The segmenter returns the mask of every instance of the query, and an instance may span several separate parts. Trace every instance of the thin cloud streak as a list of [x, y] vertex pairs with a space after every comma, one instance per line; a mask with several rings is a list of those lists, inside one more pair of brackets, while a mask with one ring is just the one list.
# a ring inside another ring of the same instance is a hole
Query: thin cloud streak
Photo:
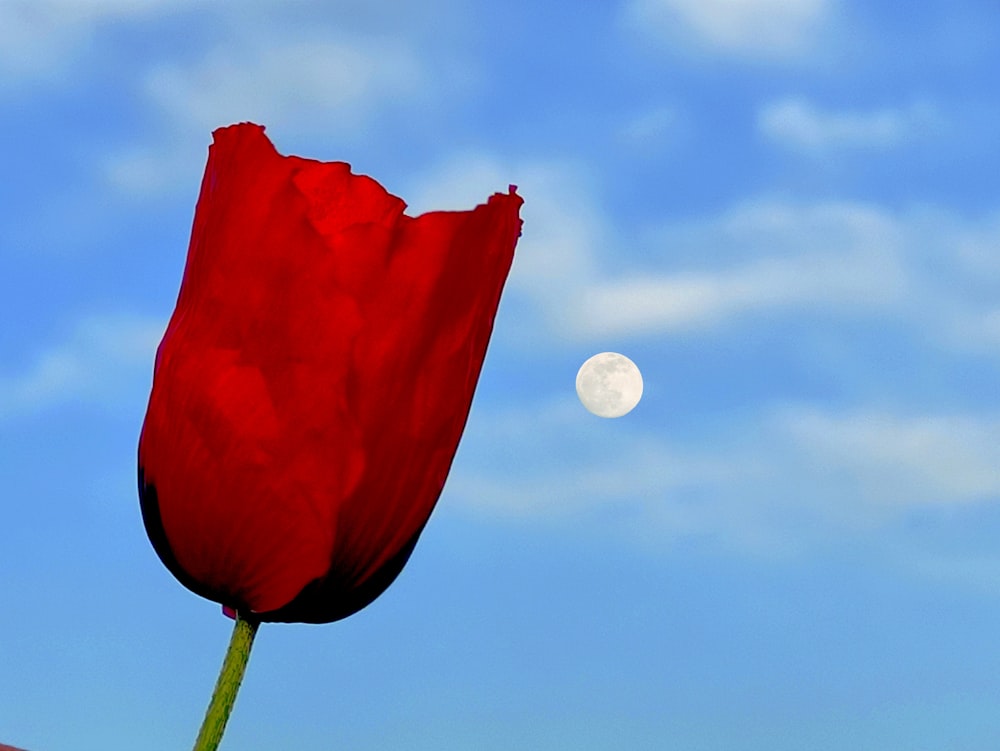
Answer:
[[786, 99], [767, 104], [758, 110], [757, 127], [760, 133], [780, 146], [814, 154], [824, 153], [837, 149], [884, 149], [899, 146], [931, 132], [937, 125], [939, 118], [931, 106], [921, 103], [902, 108], [886, 108], [870, 111], [841, 111], [823, 110], [802, 99]]
[[388, 39], [312, 40], [276, 38], [272, 35], [250, 36], [215, 48], [195, 62], [157, 66], [146, 73], [142, 87], [144, 97], [166, 126], [166, 138], [156, 146], [138, 145], [107, 157], [104, 168], [109, 183], [128, 193], [155, 193], [192, 182], [203, 160], [204, 145], [215, 128], [235, 122], [250, 121], [266, 124], [273, 133], [308, 132], [318, 127], [342, 134], [363, 131], [363, 124], [383, 105], [419, 100], [429, 94], [432, 77], [417, 54], [405, 44]]
[[402, 43], [381, 39], [332, 40], [325, 36], [308, 42], [301, 39], [247, 39], [215, 48], [194, 64], [161, 66], [150, 71], [145, 78], [144, 90], [154, 107], [186, 128], [204, 132], [229, 122], [251, 119], [266, 123], [275, 128], [289, 127], [294, 122], [316, 118], [326, 126], [353, 127], [379, 101], [410, 97], [426, 88], [428, 77], [419, 58]]
[[[503, 160], [483, 154], [464, 154], [441, 165], [412, 186], [413, 214], [432, 207], [465, 208], [513, 180], [527, 199], [524, 208], [525, 228], [510, 279], [511, 291], [532, 306], [547, 326], [547, 335], [569, 343], [700, 333], [726, 334], [733, 325], [755, 325], [753, 316], [792, 317], [811, 312], [851, 320], [893, 321], [907, 325], [931, 346], [954, 350], [990, 350], [998, 340], [996, 293], [1000, 292], [1000, 273], [989, 252], [997, 228], [993, 213], [981, 219], [963, 217], [928, 205], [894, 212], [873, 204], [847, 201], [805, 201], [768, 197], [747, 200], [716, 213], [691, 220], [634, 228], [616, 227], [603, 210], [594, 180], [583, 165], [549, 160]], [[627, 248], [637, 244], [647, 249], [641, 267]]]
[[154, 353], [165, 328], [165, 321], [125, 314], [90, 316], [80, 320], [65, 340], [35, 353], [28, 366], [0, 373], [0, 421], [39, 414], [51, 408], [70, 403], [86, 403], [101, 406], [119, 406], [123, 394], [137, 394], [141, 392], [140, 384], [148, 387]]
[[702, 50], [723, 56], [762, 61], [787, 61], [809, 56], [822, 31], [828, 31], [834, 3], [828, 0], [633, 0], [625, 5], [625, 22], [645, 35], [655, 37], [670, 46], [687, 46], [693, 44]]
[[426, 19], [442, 9], [438, 2], [418, 13], [403, 12], [384, 2], [368, 3], [340, 0], [331, 4], [261, 2], [248, 5], [225, 2], [211, 8], [212, 22], [192, 49], [172, 57], [143, 59], [133, 74], [134, 98], [154, 123], [144, 140], [121, 146], [104, 157], [101, 168], [106, 183], [124, 194], [146, 196], [164, 194], [196, 183], [212, 130], [235, 122], [252, 121], [266, 125], [276, 139], [364, 140], [380, 118], [413, 113], [436, 120], [449, 105], [476, 87], [476, 66], [437, 41], [453, 33], [448, 23], [432, 24]]
[[[563, 525], [574, 519], [601, 519], [609, 533], [640, 539], [659, 548], [686, 538], [703, 540], [736, 552], [765, 557], [806, 553], [812, 545], [848, 544], [879, 529], [897, 528], [914, 509], [942, 510], [992, 502], [1000, 498], [1000, 414], [941, 413], [907, 414], [869, 406], [838, 411], [816, 404], [777, 404], [764, 407], [740, 423], [727, 425], [726, 434], [709, 436], [700, 444], [619, 425], [611, 442], [603, 423], [598, 430], [580, 405], [561, 399], [532, 409], [481, 415], [467, 433], [460, 462], [448, 484], [447, 495], [456, 511], [519, 523]], [[499, 462], [491, 445], [517, 447]], [[489, 425], [489, 435], [481, 434], [476, 425]]]
[[126, 23], [154, 17], [169, 10], [175, 12], [197, 5], [189, 0], [32, 0], [7, 0], [0, 4], [0, 84], [43, 79], [57, 79], [70, 71], [71, 63], [87, 48], [87, 43], [102, 25]]
[[958, 505], [1000, 499], [1000, 415], [947, 414], [900, 415], [883, 410], [858, 410], [837, 414], [806, 407], [788, 410], [775, 418], [802, 455], [807, 458], [812, 472], [831, 478], [841, 476], [852, 496], [880, 506], [903, 507], [914, 505]]
[[677, 332], [682, 333], [713, 328], [751, 313], [777, 310], [832, 309], [854, 315], [885, 308], [900, 297], [904, 284], [902, 271], [891, 258], [856, 254], [849, 257], [815, 255], [790, 259], [765, 259], [738, 268], [714, 272], [685, 272], [663, 276], [647, 275], [623, 279], [613, 283], [593, 284], [581, 292], [574, 317], [580, 329], [591, 335], [616, 336]]

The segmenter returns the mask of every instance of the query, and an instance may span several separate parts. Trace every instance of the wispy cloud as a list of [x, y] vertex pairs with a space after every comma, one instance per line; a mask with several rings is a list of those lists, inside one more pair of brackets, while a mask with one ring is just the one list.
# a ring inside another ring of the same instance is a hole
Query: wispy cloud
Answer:
[[[465, 512], [526, 523], [545, 524], [598, 519], [610, 534], [623, 534], [659, 548], [686, 537], [754, 555], [796, 554], [818, 545], [837, 544], [901, 524], [915, 510], [951, 512], [1000, 499], [1000, 414], [910, 413], [863, 407], [841, 410], [810, 404], [764, 405], [745, 420], [726, 422], [723, 432], [696, 441], [661, 430], [653, 433], [621, 423], [612, 427], [596, 425], [580, 406], [561, 399], [535, 408], [479, 416], [471, 425], [463, 446], [463, 457], [448, 485], [448, 497]], [[496, 445], [509, 446], [506, 455], [497, 458]], [[480, 435], [476, 425], [489, 425], [489, 434]]]
[[431, 77], [417, 53], [402, 40], [356, 37], [337, 39], [327, 35], [310, 40], [252, 31], [216, 47], [194, 61], [156, 66], [145, 75], [141, 92], [164, 124], [163, 140], [155, 146], [139, 145], [111, 156], [105, 166], [110, 181], [126, 191], [150, 192], [179, 183], [201, 169], [206, 140], [213, 129], [232, 122], [252, 121], [266, 124], [273, 133], [287, 132], [311, 133], [321, 127], [326, 135], [363, 132], [363, 124], [379, 106], [415, 100], [426, 94]]
[[[705, 455], [664, 439], [661, 431], [655, 434], [630, 429], [625, 421], [610, 424], [590, 416], [574, 398], [560, 396], [547, 403], [527, 405], [517, 409], [478, 414], [463, 439], [462, 460], [449, 480], [448, 491], [470, 512], [510, 519], [555, 521], [601, 513], [610, 507], [630, 518], [648, 509], [661, 507], [664, 501], [700, 488], [725, 483], [753, 473], [754, 467], [732, 457]], [[671, 534], [693, 530], [699, 525], [675, 515]], [[496, 446], [506, 446], [508, 450], [498, 457]], [[678, 511], [686, 503], [682, 502], [673, 508]]]
[[113, 185], [130, 194], [154, 193], [197, 181], [209, 135], [216, 127], [247, 120], [265, 124], [278, 138], [364, 139], [377, 115], [419, 111], [432, 120], [440, 115], [440, 109], [469, 87], [476, 77], [472, 66], [435, 46], [435, 35], [447, 33], [428, 28], [427, 17], [393, 11], [386, 22], [373, 23], [391, 3], [365, 4], [342, 0], [331, 4], [315, 4], [314, 13], [302, 15], [312, 4], [254, 3], [222, 3], [212, 8], [213, 24], [207, 29], [223, 29], [225, 33], [206, 33], [189, 47], [163, 59], [144, 60], [134, 75], [137, 102], [149, 108], [155, 141], [140, 142], [118, 149], [104, 160], [104, 174]]
[[405, 194], [414, 197], [413, 210], [468, 207], [512, 181], [527, 199], [523, 209], [525, 228], [514, 264], [509, 288], [534, 304], [540, 320], [563, 342], [714, 332], [809, 313], [853, 319], [892, 320], [909, 325], [932, 345], [954, 348], [994, 347], [1000, 334], [1000, 269], [992, 252], [997, 234], [995, 214], [977, 219], [926, 206], [900, 211], [855, 201], [808, 201], [769, 197], [746, 200], [718, 212], [652, 226], [617, 226], [601, 205], [598, 183], [583, 164], [537, 159], [500, 159], [481, 154], [461, 154], [425, 176]]
[[[527, 198], [522, 214], [526, 222], [510, 281], [513, 287], [535, 301], [556, 334], [573, 339], [638, 336], [709, 329], [725, 325], [749, 313], [772, 310], [839, 309], [847, 313], [882, 308], [899, 298], [907, 282], [898, 256], [900, 239], [894, 220], [869, 206], [849, 203], [798, 204], [775, 201], [751, 201], [700, 221], [662, 229], [651, 243], [660, 247], [641, 269], [628, 270], [626, 247], [639, 233], [616, 230], [602, 210], [592, 181], [583, 165], [537, 160], [505, 162], [482, 155], [465, 155], [439, 168], [414, 189], [413, 210], [467, 207], [513, 180]], [[686, 264], [677, 260], [681, 257], [698, 259]]]
[[578, 335], [646, 335], [671, 332], [683, 333], [726, 326], [750, 313], [777, 311], [827, 310], [849, 315], [882, 310], [902, 297], [908, 282], [901, 252], [901, 233], [893, 219], [873, 207], [847, 202], [803, 204], [775, 199], [748, 201], [705, 219], [663, 227], [652, 235], [659, 265], [648, 264], [640, 273], [591, 279], [574, 299]]
[[194, 4], [191, 0], [7, 0], [0, 4], [0, 80], [34, 80], [40, 78], [56, 78], [68, 71], [70, 64], [102, 25], [132, 22], [155, 16], [167, 10], [182, 10]]
[[103, 405], [119, 403], [123, 392], [137, 391], [139, 386], [148, 386], [154, 353], [166, 322], [147, 318], [120, 314], [87, 317], [79, 322], [64, 340], [34, 353], [21, 368], [5, 368], [0, 374], [0, 420], [37, 413], [53, 407], [73, 402], [86, 402]]
[[926, 504], [955, 505], [1000, 498], [1000, 416], [961, 414], [900, 415], [883, 410], [858, 410], [840, 414], [813, 408], [796, 408], [781, 413], [776, 420], [805, 463], [804, 468], [823, 486], [842, 486], [846, 497], [853, 497], [863, 502], [895, 507]]
[[326, 36], [312, 40], [259, 37], [220, 46], [192, 64], [176, 63], [155, 68], [146, 77], [145, 90], [151, 102], [165, 114], [203, 133], [223, 123], [251, 119], [282, 129], [298, 121], [321, 120], [325, 127], [352, 127], [379, 100], [408, 97], [422, 90], [429, 78], [416, 54], [399, 40], [357, 38], [334, 40]]
[[525, 227], [514, 260], [509, 287], [512, 293], [522, 295], [539, 308], [551, 331], [563, 332], [570, 327], [571, 301], [587, 283], [598, 275], [597, 261], [603, 248], [613, 248], [610, 228], [595, 196], [593, 174], [582, 164], [539, 159], [506, 160], [483, 154], [466, 153], [457, 155], [414, 181], [405, 194], [411, 197], [410, 210], [414, 213], [435, 209], [459, 209], [468, 208], [511, 183], [515, 183], [526, 200], [521, 212]]
[[855, 315], [864, 310], [883, 308], [897, 299], [903, 286], [903, 272], [889, 254], [848, 252], [839, 256], [805, 255], [799, 258], [765, 259], [731, 269], [629, 277], [611, 282], [596, 282], [584, 288], [577, 299], [574, 318], [582, 334], [622, 336], [668, 332], [686, 332], [715, 327], [757, 312], [811, 309], [839, 309]]
[[673, 46], [686, 47], [693, 44], [696, 48], [727, 56], [766, 61], [783, 61], [807, 56], [829, 23], [833, 4], [832, 0], [632, 0], [626, 4], [626, 18], [629, 24]]
[[786, 99], [768, 104], [760, 109], [757, 116], [757, 127], [760, 133], [781, 146], [812, 153], [825, 153], [831, 150], [848, 148], [861, 149], [882, 149], [896, 146], [928, 133], [934, 126], [938, 118], [933, 109], [925, 103], [895, 108], [885, 108], [869, 111], [841, 111], [823, 110], [802, 99]]

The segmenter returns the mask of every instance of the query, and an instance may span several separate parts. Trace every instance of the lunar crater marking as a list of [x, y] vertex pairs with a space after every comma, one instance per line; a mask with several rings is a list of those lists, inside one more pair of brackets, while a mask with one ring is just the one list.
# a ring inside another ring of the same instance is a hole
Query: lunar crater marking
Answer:
[[643, 390], [643, 382], [641, 374], [634, 362], [624, 355], [612, 352], [605, 352], [594, 355], [584, 362], [578, 372], [576, 380], [576, 388], [579, 399], [586, 409], [597, 416], [608, 418], [620, 417], [630, 412], [640, 401]]

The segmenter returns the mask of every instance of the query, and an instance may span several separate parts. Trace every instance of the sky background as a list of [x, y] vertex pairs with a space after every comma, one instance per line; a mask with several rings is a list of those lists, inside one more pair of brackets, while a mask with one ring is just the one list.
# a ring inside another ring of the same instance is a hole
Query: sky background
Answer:
[[[135, 453], [157, 343], [174, 305], [211, 130], [239, 120], [262, 122], [281, 153], [348, 162], [409, 202], [412, 211], [470, 207], [514, 182], [524, 198], [524, 229], [464, 439], [438, 507], [405, 571], [380, 600], [348, 620], [325, 626], [264, 624], [223, 747], [251, 751], [528, 749], [733, 751], [994, 750], [1000, 733], [1000, 290], [1000, 8], [994, 0], [899, 3], [889, 0], [369, 1], [0, 0], [0, 741], [38, 751], [166, 751], [191, 746], [217, 674], [232, 622], [176, 582], [157, 559], [142, 528], [135, 488]], [[605, 349], [625, 353], [643, 370], [646, 393], [635, 411], [617, 421], [593, 417], [577, 402], [573, 380], [582, 361]]]

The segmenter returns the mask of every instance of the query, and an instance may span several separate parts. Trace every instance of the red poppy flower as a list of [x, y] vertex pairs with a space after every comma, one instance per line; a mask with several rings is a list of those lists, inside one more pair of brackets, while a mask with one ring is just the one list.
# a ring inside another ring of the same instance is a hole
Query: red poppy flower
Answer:
[[197, 206], [188, 257], [176, 308], [157, 352], [151, 396], [139, 444], [139, 488], [143, 521], [154, 548], [166, 567], [191, 591], [264, 621], [331, 622], [360, 610], [381, 594], [403, 568], [441, 492], [466, 421], [521, 225], [518, 213], [522, 201], [513, 188], [468, 212], [431, 212], [414, 218], [404, 214], [405, 204], [369, 177], [352, 174], [349, 165], [279, 155], [260, 126], [246, 123], [216, 130]]

